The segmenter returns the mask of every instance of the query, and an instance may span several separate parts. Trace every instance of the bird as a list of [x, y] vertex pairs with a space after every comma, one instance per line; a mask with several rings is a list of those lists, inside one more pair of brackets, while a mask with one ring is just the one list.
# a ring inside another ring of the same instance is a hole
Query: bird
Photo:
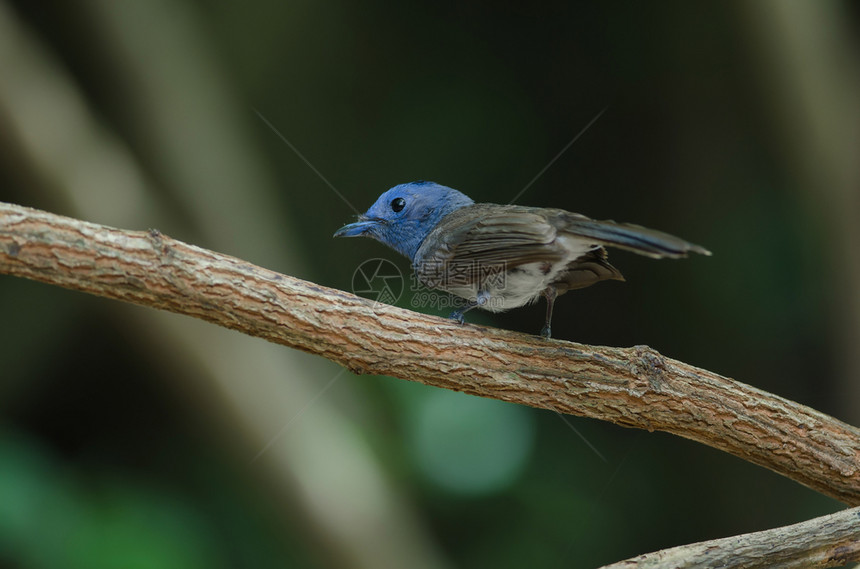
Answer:
[[691, 253], [712, 255], [707, 249], [666, 233], [633, 224], [594, 220], [584, 215], [559, 209], [475, 202], [460, 191], [434, 182], [421, 180], [397, 185], [382, 193], [373, 205], [355, 221], [338, 229], [333, 237], [370, 237], [409, 258], [418, 281], [429, 288], [449, 292], [465, 301], [449, 317], [462, 324], [467, 311], [478, 308], [492, 312], [501, 312], [530, 304], [543, 296], [546, 301], [546, 314], [541, 336], [550, 339], [553, 309], [557, 297], [571, 290], [583, 288], [604, 280], [625, 280], [621, 272], [609, 263], [605, 247], [609, 246], [654, 258], [682, 258]]

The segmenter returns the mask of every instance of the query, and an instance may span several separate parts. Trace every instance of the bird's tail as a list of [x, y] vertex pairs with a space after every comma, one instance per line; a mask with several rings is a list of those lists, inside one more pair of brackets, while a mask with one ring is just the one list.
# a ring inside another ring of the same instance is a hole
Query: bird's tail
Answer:
[[560, 228], [562, 232], [591, 239], [602, 245], [612, 246], [654, 258], [678, 258], [685, 257], [690, 253], [696, 253], [706, 255], [712, 255], [707, 249], [666, 233], [636, 225], [611, 221], [599, 221], [572, 215], [566, 216]]

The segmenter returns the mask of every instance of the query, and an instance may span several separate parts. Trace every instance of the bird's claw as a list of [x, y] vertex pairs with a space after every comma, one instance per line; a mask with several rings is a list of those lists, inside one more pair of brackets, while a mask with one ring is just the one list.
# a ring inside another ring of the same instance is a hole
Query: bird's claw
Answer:
[[464, 312], [460, 310], [455, 310], [450, 314], [449, 318], [456, 321], [457, 323], [461, 324], [461, 325], [465, 323]]
[[541, 329], [540, 336], [546, 339], [551, 339], [551, 327], [548, 325], [546, 325]]

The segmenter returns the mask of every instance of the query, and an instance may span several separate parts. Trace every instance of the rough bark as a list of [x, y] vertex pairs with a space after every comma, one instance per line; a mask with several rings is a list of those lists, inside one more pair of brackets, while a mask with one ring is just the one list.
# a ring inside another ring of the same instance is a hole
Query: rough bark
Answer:
[[667, 549], [643, 555], [606, 566], [600, 569], [708, 569], [712, 568], [733, 569], [806, 569], [843, 566], [847, 563], [860, 560], [860, 508], [853, 508], [797, 524], [773, 529]]
[[850, 505], [860, 505], [860, 431], [823, 413], [733, 380], [665, 357], [644, 345], [630, 348], [595, 347], [557, 340], [550, 341], [503, 330], [467, 325], [370, 301], [351, 294], [273, 272], [233, 258], [174, 240], [155, 230], [140, 232], [120, 230], [9, 204], [0, 204], [0, 272], [191, 316], [333, 360], [358, 373], [382, 374], [463, 392], [609, 421], [624, 426], [669, 432], [715, 447], [767, 468]]

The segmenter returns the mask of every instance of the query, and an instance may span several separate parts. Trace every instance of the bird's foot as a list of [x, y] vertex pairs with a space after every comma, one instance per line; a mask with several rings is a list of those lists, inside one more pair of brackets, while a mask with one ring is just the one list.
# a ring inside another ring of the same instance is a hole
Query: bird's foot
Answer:
[[547, 339], [551, 339], [551, 323], [554, 303], [558, 295], [558, 292], [556, 286], [550, 285], [541, 293], [546, 299], [547, 303], [545, 324], [541, 331], [541, 336]]
[[464, 312], [463, 310], [455, 310], [450, 314], [449, 318], [455, 321], [461, 325], [465, 323]]
[[478, 293], [478, 295], [475, 301], [468, 301], [458, 309], [451, 313], [450, 318], [461, 324], [465, 323], [464, 315], [466, 312], [475, 308], [485, 305], [488, 301], [490, 297], [488, 293], [484, 291]]

